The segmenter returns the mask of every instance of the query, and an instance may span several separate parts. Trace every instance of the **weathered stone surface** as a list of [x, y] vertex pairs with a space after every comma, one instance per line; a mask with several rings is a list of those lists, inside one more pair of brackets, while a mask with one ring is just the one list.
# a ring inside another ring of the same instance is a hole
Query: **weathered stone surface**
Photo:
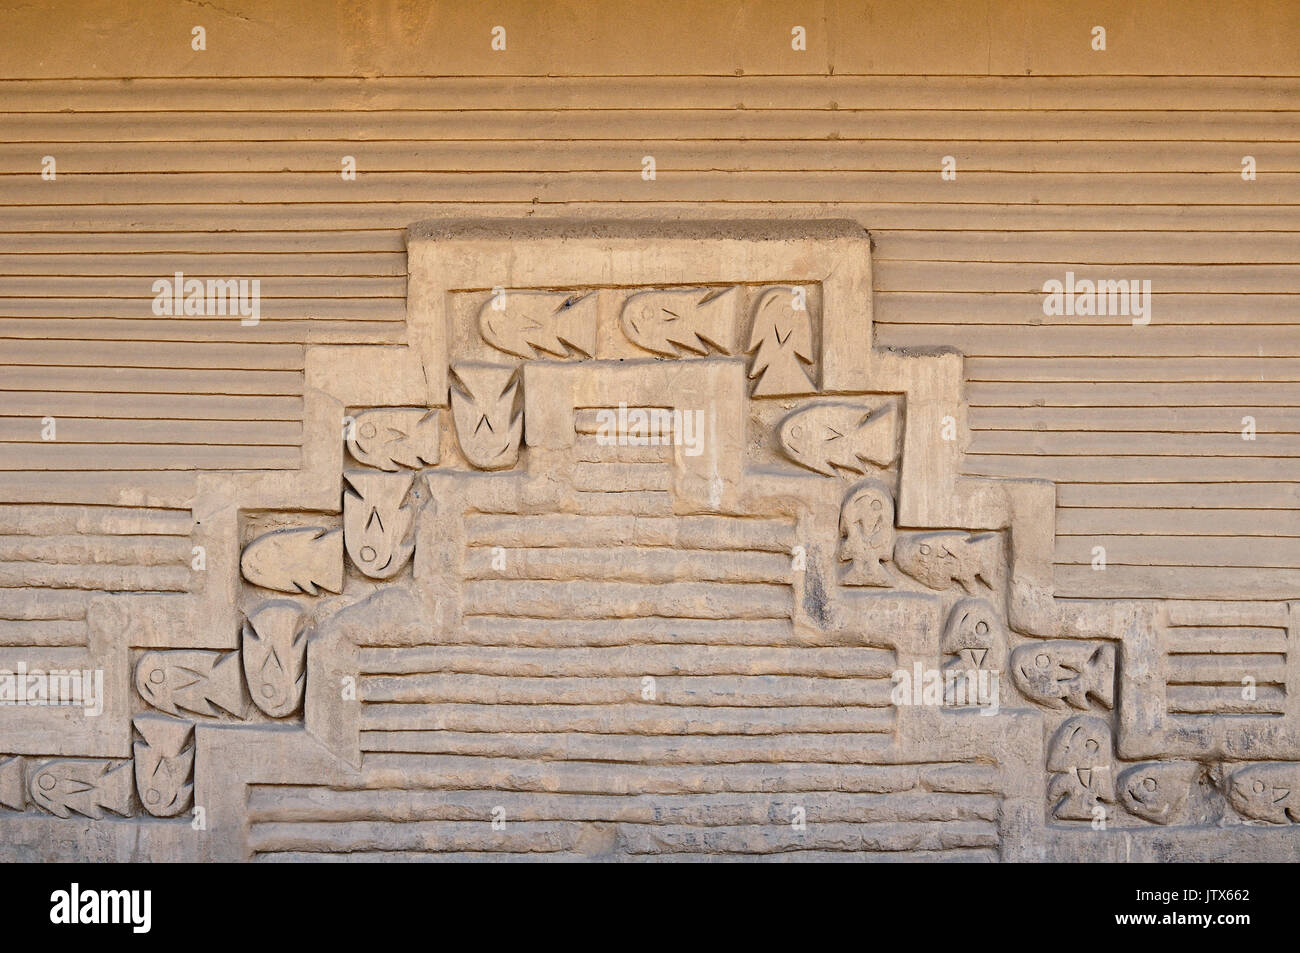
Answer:
[[142, 740], [135, 743], [133, 748], [136, 785], [141, 803], [149, 814], [158, 817], [174, 817], [186, 812], [192, 804], [194, 756], [193, 724], [164, 716], [146, 714], [135, 717], [133, 723]]
[[[60, 856], [42, 834], [62, 822], [147, 859], [278, 860], [496, 856], [531, 859], [766, 857], [1033, 861], [1159, 857], [1174, 843], [1183, 859], [1300, 858], [1296, 605], [1056, 598], [1053, 573], [1055, 487], [1043, 481], [966, 476], [962, 355], [872, 348], [870, 241], [851, 222], [701, 223], [435, 222], [410, 229], [407, 333], [401, 344], [309, 348], [302, 465], [298, 470], [217, 472], [200, 479], [186, 520], [155, 513], [148, 526], [204, 548], [203, 570], [148, 578], [157, 589], [98, 598], [75, 639], [56, 629], [33, 662], [105, 674], [101, 713], [66, 705], [0, 709], [0, 846], [24, 857]], [[30, 674], [0, 676], [0, 699], [63, 697], [65, 684]], [[5, 642], [0, 667], [12, 673], [25, 656]]]

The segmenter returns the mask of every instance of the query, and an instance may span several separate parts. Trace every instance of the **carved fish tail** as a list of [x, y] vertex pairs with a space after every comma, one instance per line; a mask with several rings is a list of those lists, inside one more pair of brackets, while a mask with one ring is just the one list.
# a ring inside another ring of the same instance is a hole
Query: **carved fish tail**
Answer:
[[738, 346], [736, 339], [738, 288], [730, 287], [697, 303], [697, 318], [693, 329], [696, 337], [702, 344], [709, 345], [728, 356], [736, 354]]
[[856, 430], [853, 445], [854, 453], [858, 459], [868, 461], [880, 466], [888, 466], [895, 459], [895, 436], [893, 424], [893, 407], [887, 405], [875, 411]]
[[238, 653], [229, 653], [221, 658], [213, 667], [210, 677], [203, 687], [204, 700], [240, 718], [246, 717], [247, 709], [243, 686], [242, 664]]
[[1114, 706], [1114, 692], [1115, 646], [1108, 643], [1099, 647], [1089, 660], [1086, 667], [1086, 679], [1087, 691], [1105, 707], [1111, 710]]
[[556, 315], [555, 336], [563, 343], [589, 357], [594, 357], [596, 353], [597, 327], [597, 294], [589, 293], [559, 310]]
[[129, 816], [132, 812], [132, 803], [134, 792], [133, 766], [131, 762], [125, 762], [120, 765], [107, 771], [100, 780], [96, 790], [96, 802], [104, 808], [120, 816]]

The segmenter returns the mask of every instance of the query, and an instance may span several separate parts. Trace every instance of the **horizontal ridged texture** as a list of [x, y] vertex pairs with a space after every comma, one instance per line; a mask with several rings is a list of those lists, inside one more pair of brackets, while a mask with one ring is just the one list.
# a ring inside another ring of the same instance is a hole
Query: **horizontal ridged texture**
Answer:
[[[1300, 593], [1293, 541], [1300, 536], [1300, 295], [1300, 86], [1293, 77], [903, 75], [792, 75], [778, 55], [764, 75], [513, 78], [447, 77], [9, 80], [0, 82], [6, 113], [0, 128], [0, 394], [0, 466], [21, 494], [24, 474], [71, 473], [60, 500], [94, 503], [117, 471], [298, 467], [301, 458], [303, 346], [323, 342], [392, 343], [405, 339], [405, 225], [437, 216], [853, 217], [874, 236], [877, 345], [953, 345], [964, 351], [972, 437], [964, 469], [971, 474], [1050, 478], [1058, 483], [1058, 595], [1280, 600]], [[263, 297], [262, 322], [153, 315], [151, 281], [172, 275], [259, 278]], [[1069, 271], [1080, 278], [1151, 280], [1152, 323], [1135, 328], [1127, 316], [1044, 315], [1042, 284]], [[502, 584], [486, 579], [467, 588], [470, 606], [491, 604]], [[41, 439], [41, 417], [58, 418], [59, 441]], [[38, 176], [42, 154], [57, 158], [57, 181]], [[1093, 547], [1106, 546], [1109, 571], [1092, 571]], [[338, 174], [346, 155], [358, 160], [355, 182]], [[939, 177], [942, 156], [956, 159], [956, 180]], [[612, 597], [650, 605], [612, 580]], [[1255, 182], [1240, 175], [1244, 155], [1259, 164]], [[640, 177], [644, 155], [656, 160], [656, 181]], [[667, 487], [647, 477], [646, 499]], [[523, 595], [552, 600], [543, 583]]]

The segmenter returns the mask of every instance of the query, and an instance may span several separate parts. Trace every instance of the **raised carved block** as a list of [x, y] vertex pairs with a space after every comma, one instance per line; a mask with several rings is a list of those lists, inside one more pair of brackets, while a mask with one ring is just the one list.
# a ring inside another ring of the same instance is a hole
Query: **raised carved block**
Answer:
[[1135, 816], [1159, 825], [1175, 824], [1185, 820], [1188, 803], [1194, 783], [1203, 770], [1202, 766], [1194, 762], [1171, 761], [1144, 763], [1127, 769], [1120, 774], [1116, 784], [1122, 805]]
[[1285, 824], [1300, 823], [1300, 764], [1292, 762], [1255, 764], [1238, 769], [1227, 779], [1227, 791], [1232, 806], [1247, 818], [1273, 824]]
[[975, 595], [980, 592], [979, 583], [990, 589], [997, 585], [999, 564], [1001, 559], [1001, 542], [997, 535], [990, 533], [971, 535], [961, 532], [932, 532], [899, 537], [895, 545], [894, 562], [904, 573], [934, 590], [945, 590], [958, 583], [968, 594]]
[[135, 781], [141, 802], [148, 813], [156, 817], [174, 817], [185, 813], [192, 803], [193, 787], [192, 779], [194, 763], [193, 727], [191, 723], [159, 715], [146, 715], [135, 717], [134, 724], [142, 739], [133, 745]]
[[246, 619], [242, 635], [242, 659], [249, 692], [254, 703], [269, 717], [282, 718], [292, 714], [300, 706], [305, 688], [307, 639], [309, 634], [302, 607], [289, 600], [272, 600], [258, 606]]
[[452, 366], [452, 385], [450, 401], [461, 450], [469, 464], [478, 469], [491, 471], [511, 468], [517, 462], [523, 429], [523, 419], [519, 404], [519, 373], [515, 366], [464, 362]]
[[1082, 715], [1067, 720], [1052, 739], [1047, 762], [1048, 770], [1054, 772], [1047, 792], [1053, 815], [1062, 820], [1098, 820], [1107, 817], [1104, 805], [1115, 802], [1113, 741], [1109, 724], [1099, 717]]
[[1115, 646], [1111, 643], [1095, 643], [1059, 640], [1028, 643], [1017, 648], [1011, 655], [1011, 671], [1017, 687], [1029, 698], [1048, 707], [1061, 708], [1067, 706], [1080, 710], [1089, 710], [1091, 700], [1108, 709], [1114, 707], [1115, 661]]
[[765, 397], [814, 393], [817, 386], [810, 372], [815, 360], [812, 325], [805, 297], [795, 288], [773, 288], [765, 292], [758, 303], [747, 350], [751, 357], [749, 377], [755, 381], [752, 393], [754, 397]]
[[349, 471], [344, 475], [349, 488], [344, 496], [343, 511], [344, 539], [348, 555], [354, 564], [367, 576], [377, 579], [388, 579], [399, 573], [409, 560], [414, 550], [414, 543], [409, 541], [416, 511], [405, 502], [412, 486], [412, 475], [404, 473], [389, 474], [360, 471]]
[[484, 302], [479, 313], [479, 327], [485, 341], [499, 351], [526, 359], [548, 356], [552, 358], [589, 357], [596, 353], [596, 295], [578, 295], [532, 290], [507, 290], [493, 295]]
[[191, 650], [187, 651], [153, 651], [142, 656], [136, 667], [135, 682], [138, 693], [152, 707], [172, 715], [203, 718], [219, 718], [223, 712], [238, 719], [244, 718], [248, 707], [242, 680], [239, 653]]
[[438, 411], [421, 408], [386, 408], [362, 412], [349, 422], [346, 432], [347, 450], [358, 463], [387, 471], [395, 471], [402, 468], [418, 469], [424, 466], [438, 464], [440, 457], [440, 416]]
[[134, 789], [131, 762], [115, 762], [100, 760], [56, 760], [48, 763], [33, 772], [30, 787], [31, 802], [41, 809], [62, 818], [68, 818], [75, 814], [96, 819], [103, 817], [105, 811], [122, 816], [131, 815]]
[[876, 480], [864, 480], [850, 487], [841, 506], [839, 528], [840, 533], [839, 560], [850, 565], [840, 576], [841, 585], [886, 587], [893, 584], [893, 578], [882, 564], [891, 559], [894, 545], [894, 504], [892, 494], [884, 484]]
[[738, 288], [722, 289], [684, 289], [645, 291], [630, 295], [623, 304], [620, 321], [623, 331], [634, 344], [652, 353], [672, 357], [682, 357], [686, 351], [695, 357], [712, 353], [731, 355], [737, 353], [737, 336], [739, 296]]
[[343, 592], [343, 534], [341, 530], [330, 530], [319, 527], [304, 527], [273, 531], [259, 536], [245, 547], [241, 560], [241, 570], [244, 578], [255, 585], [278, 591], [316, 595], [319, 587], [335, 593]]
[[803, 467], [825, 475], [847, 472], [861, 474], [865, 472], [864, 462], [884, 467], [892, 463], [896, 456], [893, 408], [888, 405], [873, 407], [860, 404], [833, 401], [808, 404], [786, 417], [780, 424], [779, 438], [782, 449], [788, 458]]

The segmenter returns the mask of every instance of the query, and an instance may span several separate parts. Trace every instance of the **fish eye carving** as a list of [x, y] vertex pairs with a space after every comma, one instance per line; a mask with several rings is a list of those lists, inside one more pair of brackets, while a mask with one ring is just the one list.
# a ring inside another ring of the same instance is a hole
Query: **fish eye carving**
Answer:
[[883, 467], [893, 462], [897, 454], [893, 407], [890, 403], [874, 405], [835, 401], [818, 401], [806, 404], [787, 415], [778, 426], [778, 440], [785, 456], [801, 466], [827, 476], [842, 475], [846, 473], [865, 474], [869, 472], [868, 463]]
[[406, 469], [417, 469], [438, 463], [440, 456], [440, 416], [438, 411], [420, 407], [406, 408], [372, 408], [358, 413], [353, 426], [353, 432], [345, 437], [350, 455], [361, 464], [390, 472]]

